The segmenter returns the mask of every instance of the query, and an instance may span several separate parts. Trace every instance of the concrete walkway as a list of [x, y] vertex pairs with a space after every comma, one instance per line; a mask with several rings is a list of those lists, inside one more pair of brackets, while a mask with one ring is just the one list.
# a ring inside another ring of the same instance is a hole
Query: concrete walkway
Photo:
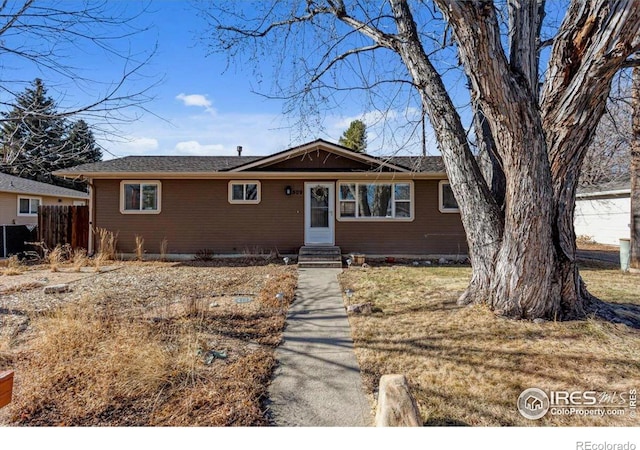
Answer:
[[337, 280], [340, 269], [299, 269], [298, 289], [295, 300], [290, 309], [284, 334], [284, 343], [275, 351], [279, 364], [269, 390], [271, 416], [277, 426], [368, 426], [373, 424], [371, 409], [363, 390], [359, 368], [354, 354], [350, 328], [345, 310], [340, 287]]

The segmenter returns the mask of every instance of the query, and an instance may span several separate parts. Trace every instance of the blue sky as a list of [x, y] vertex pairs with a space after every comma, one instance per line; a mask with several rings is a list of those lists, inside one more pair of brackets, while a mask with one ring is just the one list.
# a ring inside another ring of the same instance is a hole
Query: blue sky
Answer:
[[[209, 28], [199, 15], [191, 1], [174, 0], [126, 1], [109, 1], [104, 4], [113, 13], [139, 14], [131, 24], [133, 28], [144, 30], [112, 43], [118, 53], [132, 56], [131, 61], [141, 61], [151, 55], [150, 60], [124, 86], [122, 93], [146, 91], [150, 98], [143, 109], [130, 108], [123, 113], [129, 120], [119, 121], [106, 120], [95, 114], [87, 117], [104, 152], [105, 159], [130, 155], [236, 155], [236, 146], [243, 146], [245, 155], [266, 155], [318, 138], [336, 142], [352, 120], [363, 119], [368, 127], [368, 152], [379, 155], [400, 154], [419, 154], [421, 150], [421, 131], [413, 121], [421, 116], [415, 102], [398, 101], [393, 89], [378, 91], [373, 100], [365, 94], [333, 92], [333, 106], [320, 112], [318, 125], [302, 134], [296, 125], [300, 118], [294, 114], [283, 114], [286, 104], [255, 93], [271, 94], [277, 60], [268, 52], [261, 56], [262, 76], [257, 78], [251, 66], [239, 62], [229, 66], [226, 55], [209, 51]], [[50, 36], [48, 41], [21, 31], [2, 35], [3, 42], [26, 48], [54, 48], [62, 64], [73, 67], [74, 78], [65, 77], [0, 51], [3, 63], [0, 67], [0, 104], [9, 102], [13, 94], [2, 91], [10, 85], [15, 95], [36, 77], [41, 77], [61, 110], [68, 110], [92, 102], [122, 77], [123, 72], [133, 65], [80, 39], [68, 41]], [[446, 48], [435, 60], [465, 121], [469, 122], [468, 94], [465, 89], [466, 79], [457, 66], [456, 49]], [[378, 77], [395, 76], [394, 70], [406, 71], [396, 55], [381, 51], [374, 57], [360, 56], [351, 67], [359, 66], [360, 74], [372, 82], [378, 81]], [[434, 38], [427, 51], [441, 47], [442, 22], [430, 20], [431, 10], [416, 10], [417, 19]], [[295, 40], [287, 50], [297, 54], [287, 61], [296, 63], [295, 57], [318, 57], [328, 47], [322, 39], [311, 39], [303, 49]], [[554, 29], [566, 0], [553, 1], [547, 18]], [[335, 79], [342, 86], [358, 82], [352, 71], [343, 71]], [[439, 154], [434, 137], [427, 123], [427, 154]], [[296, 75], [285, 66], [278, 80], [284, 85]], [[341, 43], [348, 48], [356, 42], [363, 46], [371, 43], [365, 38], [357, 37]], [[88, 34], [120, 33], [89, 25], [86, 29]], [[80, 4], [79, 0], [63, 0], [60, 4], [67, 8]], [[35, 4], [56, 5], [55, 0], [42, 0]], [[397, 101], [390, 109], [385, 109], [388, 101]], [[381, 24], [392, 29], [394, 24]]]
[[[240, 64], [228, 66], [226, 55], [210, 52], [207, 46], [206, 25], [189, 2], [177, 0], [155, 0], [144, 4], [140, 2], [107, 2], [108, 8], [132, 14], [146, 8], [131, 25], [145, 30], [113, 44], [119, 53], [132, 55], [134, 60], [142, 60], [152, 53], [152, 57], [124, 87], [124, 92], [136, 92], [147, 88], [151, 100], [144, 104], [144, 110], [132, 108], [123, 113], [132, 120], [120, 122], [115, 128], [104, 125], [106, 121], [94, 115], [86, 118], [94, 128], [98, 141], [105, 150], [104, 159], [130, 155], [236, 155], [236, 146], [243, 145], [244, 155], [267, 155], [319, 137], [336, 142], [352, 120], [363, 119], [368, 126], [369, 154], [416, 154], [420, 152], [421, 134], [406, 138], [402, 133], [415, 133], [415, 126], [407, 127], [407, 115], [414, 119], [421, 113], [410, 104], [383, 112], [345, 93], [338, 101], [338, 106], [322, 112], [320, 125], [302, 135], [294, 125], [300, 117], [283, 114], [283, 102], [255, 94], [254, 88], [268, 95], [272, 81], [270, 68], [275, 64], [267, 56], [263, 63], [265, 69], [263, 83], [258, 83], [251, 67]], [[3, 58], [4, 66], [0, 68], [0, 85], [7, 85], [7, 80], [22, 80], [12, 90], [19, 92], [36, 77], [41, 77], [62, 111], [90, 103], [119, 79], [126, 68], [122, 59], [96, 49], [95, 45], [80, 41], [70, 42], [55, 42], [57, 51], [65, 65], [74, 67], [74, 73], [100, 83], [84, 82], [79, 76], [72, 81], [17, 59]], [[29, 46], [36, 45], [32, 36], [18, 34], [2, 38], [16, 40]], [[438, 154], [437, 145], [428, 131], [427, 144], [428, 154]], [[62, 4], [66, 6], [75, 4], [75, 0], [65, 0]], [[400, 148], [398, 142], [409, 142], [408, 147]], [[8, 100], [0, 90], [0, 102]], [[324, 44], [318, 41], [317, 48], [320, 52]]]
[[[389, 141], [390, 133], [383, 137], [380, 112], [355, 101], [345, 101], [338, 107], [323, 113], [321, 126], [301, 136], [294, 125], [299, 117], [283, 114], [283, 102], [266, 98], [251, 91], [257, 89], [269, 94], [271, 61], [267, 58], [264, 62], [266, 70], [262, 85], [256, 82], [252, 69], [241, 64], [228, 66], [226, 55], [210, 52], [206, 45], [205, 24], [189, 2], [176, 0], [156, 1], [148, 3], [145, 11], [136, 18], [133, 25], [146, 30], [113, 44], [119, 52], [132, 54], [135, 61], [143, 59], [157, 49], [147, 64], [125, 86], [124, 92], [134, 92], [150, 87], [147, 93], [152, 99], [144, 105], [145, 110], [135, 109], [125, 110], [125, 115], [136, 120], [124, 121], [114, 128], [105, 125], [106, 121], [93, 115], [86, 118], [93, 126], [98, 141], [105, 150], [104, 159], [130, 155], [235, 155], [237, 146], [242, 145], [244, 155], [266, 155], [318, 138], [336, 141], [353, 119], [364, 119], [368, 126], [369, 152], [375, 154], [390, 154], [398, 151], [397, 146]], [[0, 82], [6, 85], [8, 80], [22, 80], [12, 90], [19, 92], [36, 77], [41, 77], [61, 110], [70, 109], [91, 102], [119, 79], [125, 67], [123, 60], [95, 49], [95, 45], [77, 41], [55, 43], [65, 65], [74, 67], [75, 73], [100, 83], [85, 82], [77, 78], [73, 81], [16, 59], [0, 69]], [[387, 130], [399, 128], [406, 123], [403, 114], [415, 115], [420, 113], [408, 106], [404, 111], [391, 110], [388, 114]], [[145, 6], [140, 2], [109, 2], [107, 7], [133, 14]], [[26, 41], [27, 45], [34, 45], [33, 37], [17, 34], [6, 38]], [[435, 142], [429, 137], [429, 153], [437, 153]], [[415, 147], [401, 150], [403, 154], [421, 151]], [[416, 136], [412, 142], [417, 146], [420, 141]], [[65, 6], [75, 2], [64, 1]]]

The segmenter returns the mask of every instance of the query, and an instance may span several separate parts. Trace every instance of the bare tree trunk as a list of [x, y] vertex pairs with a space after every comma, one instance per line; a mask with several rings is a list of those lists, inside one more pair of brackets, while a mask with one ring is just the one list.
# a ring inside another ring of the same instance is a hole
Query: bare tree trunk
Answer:
[[485, 301], [489, 297], [496, 258], [502, 241], [503, 219], [500, 209], [484, 179], [476, 159], [471, 152], [461, 120], [448, 94], [440, 76], [429, 60], [420, 42], [414, 20], [405, 0], [390, 0], [401, 40], [391, 45], [399, 54], [406, 65], [421, 95], [424, 108], [427, 112], [437, 138], [451, 186], [460, 208], [462, 221], [466, 233], [472, 270], [472, 277], [469, 286], [459, 299], [460, 304]]
[[613, 75], [620, 69], [628, 56], [640, 48], [640, 0], [573, 0], [554, 40], [543, 89], [538, 85], [539, 37], [545, 1], [506, 0], [509, 13], [509, 53], [505, 53], [503, 36], [495, 5], [493, 1], [434, 0], [455, 37], [458, 54], [470, 83], [472, 105], [487, 119], [476, 124], [480, 146], [491, 143], [491, 162], [503, 181], [502, 188], [492, 178], [486, 180], [470, 148], [465, 129], [444, 83], [425, 50], [423, 40], [411, 10], [423, 4], [406, 0], [388, 0], [397, 30], [391, 30], [389, 12], [381, 7], [378, 18], [370, 17], [363, 1], [356, 7], [348, 7], [341, 0], [306, 2], [307, 8], [297, 16], [256, 28], [217, 27], [252, 39], [263, 37], [276, 27], [288, 27], [331, 15], [375, 43], [328, 56], [314, 74], [311, 85], [336, 63], [350, 56], [383, 47], [399, 55], [430, 119], [453, 191], [459, 204], [473, 270], [470, 285], [460, 299], [460, 303], [485, 302], [498, 313], [515, 318], [567, 319], [584, 316], [587, 308], [601, 308], [585, 289], [577, 268], [573, 214], [577, 182], [586, 150], [604, 110]]
[[632, 105], [633, 109], [632, 116], [631, 168], [630, 169], [631, 183], [631, 219], [630, 224], [631, 244], [630, 267], [636, 270], [640, 270], [640, 67], [634, 67], [632, 77]]

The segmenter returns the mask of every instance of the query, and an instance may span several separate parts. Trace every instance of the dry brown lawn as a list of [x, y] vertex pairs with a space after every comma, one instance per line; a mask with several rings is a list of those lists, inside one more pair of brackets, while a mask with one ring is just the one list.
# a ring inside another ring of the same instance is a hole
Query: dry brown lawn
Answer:
[[[224, 267], [211, 263], [151, 263], [132, 262], [116, 264], [107, 271], [77, 275], [70, 293], [43, 295], [42, 285], [67, 272], [64, 263], [53, 272], [45, 267], [27, 268], [24, 272], [24, 284], [20, 285], [15, 277], [0, 296], [0, 369], [15, 369], [14, 402], [0, 411], [0, 424], [48, 426], [193, 426], [268, 425], [263, 402], [275, 362], [274, 349], [281, 340], [286, 307], [293, 297], [297, 279], [295, 268], [275, 265]], [[279, 305], [274, 297], [279, 291], [285, 294], [286, 304]], [[239, 298], [252, 300], [238, 303]]]
[[[467, 284], [471, 273], [469, 267], [411, 267], [395, 266], [346, 270], [341, 276], [342, 287], [354, 290], [355, 294], [347, 303], [373, 302], [375, 312], [369, 316], [350, 316], [357, 356], [369, 393], [375, 394], [380, 376], [387, 373], [406, 373], [426, 425], [519, 426], [553, 425], [572, 426], [638, 426], [640, 417], [631, 418], [628, 409], [624, 417], [587, 417], [550, 415], [536, 421], [523, 418], [516, 409], [517, 398], [525, 388], [535, 387], [547, 390], [586, 390], [621, 394], [640, 387], [640, 330], [592, 319], [570, 322], [543, 322], [513, 321], [497, 317], [484, 306], [458, 307], [455, 301]], [[640, 305], [640, 277], [601, 267], [583, 268], [582, 273], [591, 291], [605, 301]]]

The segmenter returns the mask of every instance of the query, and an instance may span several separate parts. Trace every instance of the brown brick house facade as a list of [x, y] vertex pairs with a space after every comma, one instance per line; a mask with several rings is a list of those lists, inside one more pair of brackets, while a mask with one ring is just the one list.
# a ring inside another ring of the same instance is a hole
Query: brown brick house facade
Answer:
[[57, 175], [82, 176], [91, 180], [91, 219], [93, 227], [104, 228], [118, 234], [118, 250], [126, 254], [134, 251], [136, 234], [144, 238], [146, 251], [152, 254], [159, 253], [161, 241], [167, 240], [169, 254], [195, 254], [204, 250], [220, 255], [267, 253], [294, 254], [303, 245], [337, 245], [345, 253], [357, 252], [381, 256], [404, 255], [464, 255], [467, 251], [464, 230], [447, 188], [441, 160], [436, 157], [399, 157], [384, 159], [355, 153], [340, 146], [319, 140], [267, 157], [131, 157], [80, 166], [60, 171]]

